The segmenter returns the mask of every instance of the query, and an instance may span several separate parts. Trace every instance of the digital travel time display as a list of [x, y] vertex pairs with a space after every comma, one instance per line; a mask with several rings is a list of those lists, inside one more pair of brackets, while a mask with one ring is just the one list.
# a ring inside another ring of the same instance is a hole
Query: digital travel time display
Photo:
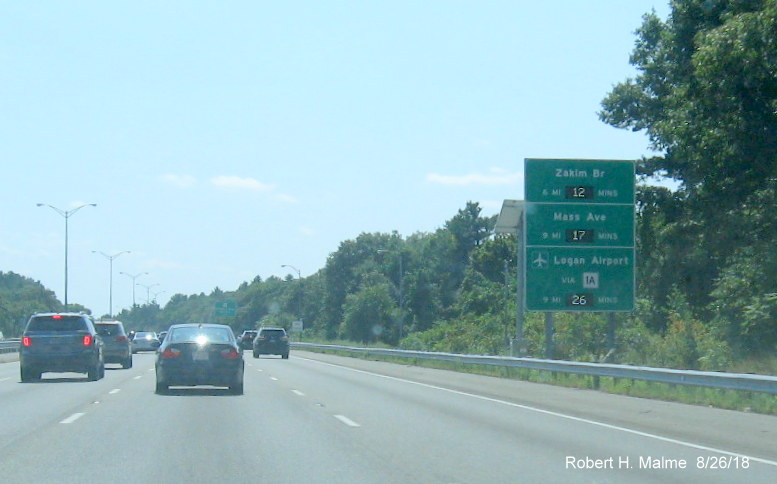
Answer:
[[594, 186], [565, 186], [565, 199], [584, 200], [590, 200], [594, 198]]
[[565, 238], [566, 242], [571, 243], [594, 243], [595, 231], [594, 229], [566, 229], [565, 232]]
[[595, 298], [594, 294], [590, 293], [573, 293], [569, 294], [566, 294], [566, 307], [593, 307], [595, 302]]

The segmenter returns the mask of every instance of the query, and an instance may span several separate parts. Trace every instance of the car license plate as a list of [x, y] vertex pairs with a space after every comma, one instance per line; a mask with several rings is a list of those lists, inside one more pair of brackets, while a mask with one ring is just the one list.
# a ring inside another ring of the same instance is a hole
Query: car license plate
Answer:
[[205, 350], [199, 350], [192, 353], [193, 359], [195, 361], [206, 361], [209, 359], [209, 355], [207, 351]]

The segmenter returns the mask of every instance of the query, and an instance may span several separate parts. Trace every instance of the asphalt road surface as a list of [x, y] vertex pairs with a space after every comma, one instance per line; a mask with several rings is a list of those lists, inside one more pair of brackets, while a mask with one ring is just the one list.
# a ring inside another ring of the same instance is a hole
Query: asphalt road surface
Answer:
[[391, 364], [294, 351], [288, 361], [273, 357], [253, 358], [246, 352], [245, 396], [230, 395], [226, 389], [208, 387], [174, 388], [169, 395], [154, 394], [153, 354], [137, 354], [132, 370], [109, 364], [105, 379], [91, 383], [81, 374], [45, 374], [41, 382], [20, 384], [18, 362], [0, 363], [0, 483], [211, 483], [216, 482], [397, 484], [434, 483], [777, 483], [777, 417], [736, 412]]

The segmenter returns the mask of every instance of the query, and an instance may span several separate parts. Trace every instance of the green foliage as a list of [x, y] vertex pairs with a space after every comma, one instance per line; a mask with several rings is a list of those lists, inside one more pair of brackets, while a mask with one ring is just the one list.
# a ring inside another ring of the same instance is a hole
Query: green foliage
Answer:
[[6, 337], [18, 336], [21, 332], [30, 315], [36, 312], [61, 311], [63, 306], [53, 293], [38, 282], [12, 272], [0, 272], [0, 329]]
[[750, 351], [763, 352], [773, 350], [777, 344], [777, 255], [770, 244], [764, 243], [756, 246], [743, 248], [735, 252], [728, 267], [722, 273], [713, 292], [716, 325], [726, 329], [726, 338], [738, 346], [742, 352]]
[[[656, 188], [639, 191], [640, 296], [653, 301], [659, 307], [665, 306], [673, 286], [686, 296], [694, 316], [703, 321], [716, 320], [718, 325], [727, 326], [726, 338], [743, 348], [763, 350], [775, 344], [772, 302], [766, 295], [777, 291], [758, 281], [774, 273], [758, 274], [762, 266], [756, 258], [770, 259], [769, 248], [777, 244], [777, 228], [773, 214], [777, 205], [777, 10], [777, 0], [675, 0], [666, 22], [651, 14], [644, 17], [630, 61], [638, 69], [638, 76], [616, 85], [603, 101], [600, 119], [613, 126], [647, 132], [654, 150], [662, 154], [642, 161], [639, 172], [648, 175], [665, 175], [680, 182], [680, 189], [671, 194]], [[654, 330], [664, 330], [670, 323], [667, 311], [656, 311], [648, 325]]]
[[396, 342], [398, 334], [398, 327], [397, 308], [393, 300], [390, 287], [386, 283], [365, 287], [353, 294], [347, 295], [344, 307], [344, 315], [340, 330], [341, 337], [366, 343], [372, 341], [383, 341]]

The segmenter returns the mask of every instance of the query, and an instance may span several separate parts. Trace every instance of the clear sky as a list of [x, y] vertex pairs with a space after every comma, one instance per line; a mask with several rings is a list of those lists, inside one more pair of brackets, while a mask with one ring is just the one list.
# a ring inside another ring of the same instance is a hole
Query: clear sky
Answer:
[[636, 74], [628, 59], [642, 15], [654, 9], [664, 19], [669, 10], [666, 0], [469, 0], [147, 1], [117, 2], [75, 0], [36, 2], [0, 1], [0, 271], [12, 271], [39, 281], [64, 299], [64, 218], [39, 202], [67, 210], [92, 202], [69, 218], [69, 302], [83, 304], [99, 315], [108, 313], [110, 264], [102, 255], [130, 251], [113, 260], [113, 313], [132, 304], [132, 279], [119, 273], [147, 273], [136, 280], [152, 288], [136, 287], [138, 304], [154, 294], [161, 305], [173, 295], [236, 289], [243, 281], [295, 273], [281, 265], [293, 265], [305, 276], [320, 270], [339, 244], [364, 232], [434, 232], [469, 201], [480, 202], [485, 216], [498, 213], [502, 200], [523, 198], [523, 158], [635, 159], [650, 153], [645, 135], [614, 129], [597, 120], [601, 101], [614, 84]]

